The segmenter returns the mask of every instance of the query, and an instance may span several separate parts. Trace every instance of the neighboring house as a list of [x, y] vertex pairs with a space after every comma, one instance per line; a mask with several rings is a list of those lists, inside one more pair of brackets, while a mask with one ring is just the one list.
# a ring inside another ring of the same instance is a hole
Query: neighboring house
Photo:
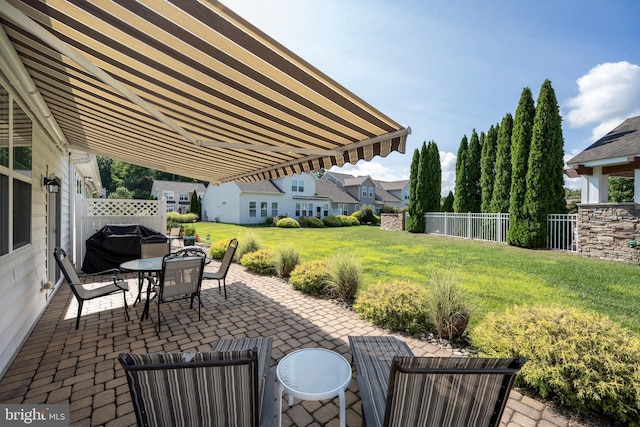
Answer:
[[379, 187], [386, 192], [391, 194], [394, 197], [389, 197], [381, 193], [379, 199], [381, 201], [388, 205], [399, 208], [408, 206], [410, 182], [409, 180], [393, 181], [378, 181]]
[[[268, 218], [286, 216], [296, 218], [314, 216], [321, 218], [331, 215], [349, 215], [359, 210], [362, 205], [371, 205], [377, 212], [383, 204], [401, 207], [403, 202], [390, 192], [381, 187], [370, 177], [354, 177], [347, 174], [326, 173], [320, 180], [312, 174], [303, 173], [267, 181], [245, 183], [241, 182], [231, 182], [220, 185], [209, 185], [202, 201], [203, 216], [204, 220], [238, 224], [255, 224], [264, 223]], [[394, 187], [403, 188], [409, 184], [398, 184]], [[393, 187], [395, 183], [386, 183]]]
[[[152, 185], [151, 194], [159, 200], [166, 199], [166, 206], [167, 212], [189, 213], [190, 202], [193, 191], [200, 197], [204, 196], [206, 189], [205, 185], [200, 183], [154, 180]], [[196, 214], [201, 215], [201, 213]]]

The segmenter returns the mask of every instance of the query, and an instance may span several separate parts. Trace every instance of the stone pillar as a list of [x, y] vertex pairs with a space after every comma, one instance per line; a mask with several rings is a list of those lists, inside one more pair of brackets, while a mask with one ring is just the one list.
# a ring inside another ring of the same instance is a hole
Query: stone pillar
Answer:
[[629, 248], [627, 243], [631, 240], [640, 240], [640, 205], [635, 203], [608, 203], [604, 204], [583, 204], [579, 205], [578, 234], [578, 251], [581, 255], [599, 259], [635, 263], [640, 263], [640, 249]]
[[380, 214], [380, 228], [383, 230], [390, 230], [401, 231], [405, 230], [405, 218], [406, 216], [404, 212], [398, 213], [384, 213]]

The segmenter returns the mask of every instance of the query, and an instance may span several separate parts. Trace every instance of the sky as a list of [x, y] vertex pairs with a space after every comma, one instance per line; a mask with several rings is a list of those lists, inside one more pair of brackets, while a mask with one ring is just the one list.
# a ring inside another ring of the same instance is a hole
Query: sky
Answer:
[[[412, 154], [425, 142], [434, 141], [440, 150], [443, 196], [454, 190], [456, 154], [463, 135], [470, 137], [474, 129], [479, 133], [500, 122], [508, 112], [514, 116], [523, 87], [529, 87], [536, 102], [542, 83], [549, 78], [555, 91], [563, 122], [565, 161], [579, 153], [626, 119], [640, 114], [640, 0], [496, 0], [488, 1], [466, 0], [222, 0], [225, 5], [352, 92], [400, 124], [411, 127], [405, 154], [397, 153], [330, 170], [355, 175], [368, 175], [375, 179], [388, 181], [408, 179]], [[568, 188], [581, 188], [579, 178], [564, 180]]]

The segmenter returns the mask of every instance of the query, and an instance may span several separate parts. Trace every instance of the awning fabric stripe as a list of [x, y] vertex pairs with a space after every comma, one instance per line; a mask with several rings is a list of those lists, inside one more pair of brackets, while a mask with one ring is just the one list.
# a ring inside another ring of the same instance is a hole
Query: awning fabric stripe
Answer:
[[[403, 127], [354, 95], [218, 2], [173, 0], [58, 1], [48, 0], [0, 0], [0, 23], [65, 136], [68, 147], [186, 176], [217, 182], [262, 180], [385, 156], [394, 151], [404, 152], [409, 129]], [[114, 80], [112, 84], [73, 59], [76, 52]], [[3, 12], [9, 5], [21, 12], [20, 20]], [[265, 151], [264, 146], [292, 148], [297, 151]], [[63, 51], [52, 40], [60, 41], [75, 52]], [[217, 141], [239, 145], [232, 148], [214, 145]], [[155, 111], [168, 120], [159, 121]], [[128, 93], [117, 90], [123, 84]]]

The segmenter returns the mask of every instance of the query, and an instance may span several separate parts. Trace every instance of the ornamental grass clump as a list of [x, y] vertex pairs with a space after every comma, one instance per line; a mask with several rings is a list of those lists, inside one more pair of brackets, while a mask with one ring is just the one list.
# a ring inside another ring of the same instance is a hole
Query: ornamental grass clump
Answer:
[[370, 286], [358, 295], [353, 307], [354, 311], [362, 318], [369, 321], [378, 326], [396, 331], [407, 332], [413, 334], [431, 329], [428, 313], [429, 293], [423, 286], [408, 282], [396, 281], [391, 283], [383, 282]]
[[517, 377], [517, 383], [534, 391], [543, 398], [552, 398], [568, 409], [587, 416], [592, 413], [599, 413], [610, 417], [616, 422], [629, 425], [640, 425], [640, 338], [604, 316], [572, 308], [556, 306], [550, 307], [535, 306], [531, 307], [517, 306], [502, 313], [491, 313], [471, 332], [473, 342], [484, 355], [492, 357], [507, 357], [522, 356], [529, 359]]
[[324, 296], [326, 293], [325, 289], [327, 285], [328, 275], [328, 265], [327, 260], [314, 260], [305, 262], [298, 265], [295, 268], [291, 273], [289, 281], [293, 289], [302, 291], [313, 295]]
[[458, 340], [462, 335], [466, 329], [471, 315], [471, 309], [466, 297], [463, 293], [461, 288], [457, 285], [455, 277], [449, 272], [435, 272], [430, 274], [429, 283], [430, 297], [427, 305], [430, 322], [434, 325], [435, 332], [440, 338], [452, 341]]
[[357, 291], [362, 281], [362, 265], [360, 260], [354, 253], [343, 250], [335, 253], [329, 258], [327, 266], [328, 277], [326, 289], [328, 296], [347, 302], [351, 302], [355, 297]]
[[246, 254], [260, 250], [263, 247], [256, 234], [250, 232], [250, 233], [245, 234], [242, 238], [238, 239], [238, 245], [236, 251], [233, 258], [237, 261], [241, 260], [245, 254]]
[[240, 259], [240, 264], [249, 270], [257, 274], [264, 275], [275, 275], [276, 273], [275, 265], [274, 261], [275, 257], [275, 252], [271, 249], [263, 249], [247, 253]]
[[291, 273], [299, 262], [299, 254], [293, 247], [289, 246], [284, 246], [276, 250], [274, 260], [274, 266], [277, 276], [284, 278], [289, 277]]

